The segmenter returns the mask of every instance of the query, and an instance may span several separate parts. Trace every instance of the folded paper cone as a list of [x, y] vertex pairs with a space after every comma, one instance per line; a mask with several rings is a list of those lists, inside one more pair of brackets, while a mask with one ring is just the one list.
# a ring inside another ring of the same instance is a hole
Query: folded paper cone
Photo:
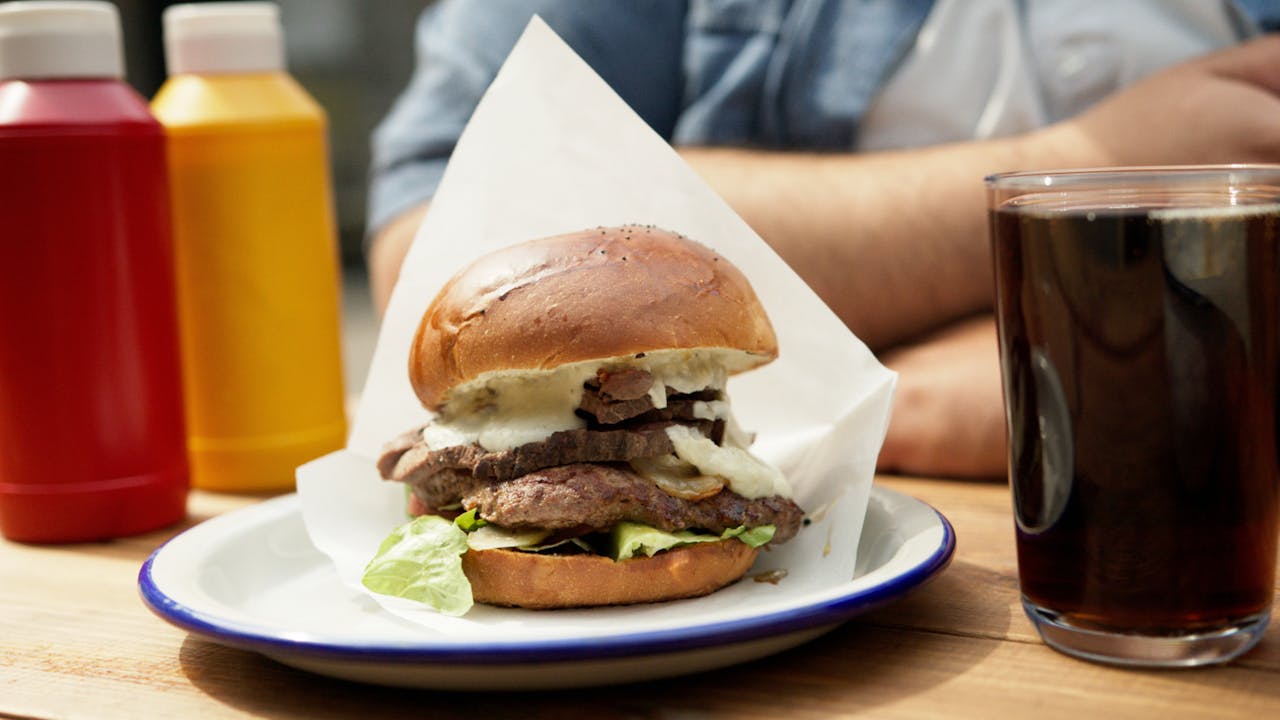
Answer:
[[[751, 451], [781, 468], [813, 522], [791, 542], [759, 557], [755, 570], [786, 570], [786, 579], [777, 584], [743, 583], [705, 597], [678, 603], [680, 615], [721, 612], [742, 602], [755, 609], [795, 594], [847, 582], [854, 574], [854, 561], [878, 451], [887, 427], [895, 375], [884, 367], [785, 263], [617, 95], [540, 20], [535, 17], [511, 53], [463, 133], [392, 294], [346, 451], [299, 469], [299, 484], [308, 530], [317, 546], [332, 558], [341, 577], [354, 588], [381, 538], [405, 520], [403, 488], [380, 480], [372, 465], [387, 440], [429, 419], [410, 382], [408, 360], [415, 333], [428, 304], [452, 275], [483, 254], [527, 240], [590, 228], [631, 223], [661, 227], [693, 238], [732, 261], [750, 282], [777, 331], [779, 359], [728, 381], [733, 411], [743, 428], [757, 434]], [[459, 620], [393, 599], [376, 598], [385, 608], [432, 631], [477, 635], [523, 632], [508, 616], [519, 611], [483, 607]], [[609, 633], [610, 610], [537, 614], [539, 632], [556, 623], [584, 635]]]

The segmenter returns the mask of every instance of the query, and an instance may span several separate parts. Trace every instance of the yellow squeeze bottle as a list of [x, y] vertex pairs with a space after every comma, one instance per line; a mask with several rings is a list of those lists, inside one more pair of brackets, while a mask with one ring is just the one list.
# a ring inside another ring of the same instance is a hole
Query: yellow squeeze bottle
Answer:
[[295, 467], [344, 445], [346, 430], [341, 364], [339, 272], [323, 110], [284, 70], [282, 33], [276, 6], [271, 3], [211, 3], [173, 6], [164, 15], [166, 55], [170, 76], [151, 103], [167, 138], [192, 483], [197, 488], [222, 491], [273, 491], [293, 488]]

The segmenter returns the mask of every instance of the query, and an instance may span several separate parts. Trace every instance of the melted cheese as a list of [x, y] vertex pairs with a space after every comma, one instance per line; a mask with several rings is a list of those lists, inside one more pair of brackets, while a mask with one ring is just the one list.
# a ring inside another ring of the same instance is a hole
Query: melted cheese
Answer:
[[581, 401], [584, 383], [594, 379], [601, 368], [640, 368], [652, 374], [655, 382], [649, 393], [656, 407], [666, 407], [666, 387], [677, 393], [690, 393], [705, 389], [723, 390], [729, 373], [757, 364], [758, 358], [742, 351], [719, 348], [666, 350], [608, 359], [562, 365], [550, 371], [512, 371], [488, 374], [454, 389], [439, 416], [424, 433], [424, 440], [431, 449], [473, 443], [493, 452], [544, 439], [554, 432], [585, 427], [586, 422], [575, 413]]
[[499, 451], [542, 440], [554, 432], [584, 427], [587, 423], [574, 412], [581, 400], [584, 381], [595, 376], [595, 369], [572, 368], [572, 372], [506, 374], [466, 393], [456, 393], [440, 415], [423, 432], [424, 441], [433, 450], [455, 445], [477, 444], [489, 451]]

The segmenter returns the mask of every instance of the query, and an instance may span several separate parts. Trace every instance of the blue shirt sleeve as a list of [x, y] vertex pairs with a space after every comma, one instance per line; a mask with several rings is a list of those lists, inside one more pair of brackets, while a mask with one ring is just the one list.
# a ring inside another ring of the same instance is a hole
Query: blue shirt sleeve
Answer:
[[454, 146], [477, 104], [532, 16], [538, 14], [658, 132], [669, 139], [680, 108], [682, 93], [681, 65], [685, 3], [671, 0], [628, 0], [621, 2], [566, 0], [444, 0], [427, 9], [418, 20], [415, 39], [416, 65], [410, 82], [373, 134], [368, 216], [368, 234], [434, 195]]
[[1280, 3], [1275, 0], [1235, 0], [1236, 7], [1242, 11], [1257, 27], [1261, 32], [1275, 32], [1280, 31]]

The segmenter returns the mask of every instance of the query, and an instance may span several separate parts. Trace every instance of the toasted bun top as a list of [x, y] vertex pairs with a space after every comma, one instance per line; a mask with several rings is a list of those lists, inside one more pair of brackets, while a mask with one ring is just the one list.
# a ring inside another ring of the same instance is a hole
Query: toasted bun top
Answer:
[[488, 373], [516, 370], [548, 370], [568, 363], [625, 356], [662, 349], [731, 348], [759, 357], [759, 365], [777, 357], [777, 339], [763, 308], [742, 272], [707, 247], [674, 233], [643, 225], [592, 229], [523, 243], [483, 256], [454, 276], [442, 289], [425, 312], [409, 355], [410, 382], [425, 406], [436, 409], [446, 401], [450, 389]]

